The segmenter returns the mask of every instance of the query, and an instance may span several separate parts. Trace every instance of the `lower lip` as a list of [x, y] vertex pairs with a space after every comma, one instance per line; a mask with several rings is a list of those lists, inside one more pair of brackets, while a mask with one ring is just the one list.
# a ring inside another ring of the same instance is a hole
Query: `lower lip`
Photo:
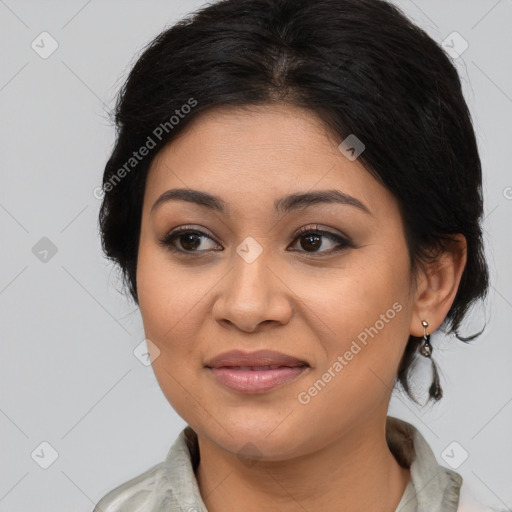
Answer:
[[274, 369], [258, 370], [237, 369], [236, 367], [208, 368], [218, 381], [225, 386], [235, 391], [243, 393], [260, 393], [268, 391], [276, 387], [294, 380], [308, 368], [307, 366], [302, 366], [298, 367], [282, 367]]

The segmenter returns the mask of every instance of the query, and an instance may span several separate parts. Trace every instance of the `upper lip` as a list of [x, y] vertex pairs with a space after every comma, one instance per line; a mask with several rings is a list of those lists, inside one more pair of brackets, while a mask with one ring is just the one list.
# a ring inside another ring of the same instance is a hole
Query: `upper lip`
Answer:
[[280, 366], [295, 367], [304, 365], [309, 366], [307, 362], [298, 358], [278, 352], [269, 350], [261, 350], [250, 352], [246, 352], [239, 350], [233, 350], [228, 352], [222, 353], [214, 357], [207, 362], [205, 366], [210, 368], [231, 367], [249, 367], [272, 366]]

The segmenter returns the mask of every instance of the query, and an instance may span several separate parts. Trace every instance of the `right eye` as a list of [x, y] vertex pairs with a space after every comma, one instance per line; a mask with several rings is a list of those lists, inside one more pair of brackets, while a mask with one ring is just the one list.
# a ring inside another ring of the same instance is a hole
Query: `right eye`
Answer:
[[167, 249], [184, 254], [192, 255], [194, 253], [204, 252], [210, 250], [215, 250], [214, 248], [208, 249], [209, 248], [197, 250], [201, 245], [201, 238], [213, 240], [211, 237], [205, 233], [196, 229], [184, 226], [173, 230], [167, 234], [161, 239], [159, 240], [159, 244]]

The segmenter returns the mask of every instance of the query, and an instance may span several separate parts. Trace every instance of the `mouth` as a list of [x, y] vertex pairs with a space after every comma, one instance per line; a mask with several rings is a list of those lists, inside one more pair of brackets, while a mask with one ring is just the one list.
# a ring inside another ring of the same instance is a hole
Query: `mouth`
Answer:
[[249, 353], [238, 351], [232, 351], [227, 353], [223, 353], [209, 361], [205, 366], [218, 383], [231, 390], [241, 393], [254, 394], [267, 392], [277, 387], [294, 381], [310, 368], [309, 363], [295, 357], [272, 351], [260, 351]]

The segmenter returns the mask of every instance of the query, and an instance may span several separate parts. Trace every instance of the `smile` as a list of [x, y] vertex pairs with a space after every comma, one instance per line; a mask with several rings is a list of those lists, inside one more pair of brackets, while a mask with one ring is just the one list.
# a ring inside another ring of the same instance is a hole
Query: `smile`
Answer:
[[287, 366], [268, 365], [251, 367], [245, 366], [237, 366], [208, 368], [208, 370], [220, 384], [234, 391], [250, 394], [264, 393], [284, 384], [294, 381], [308, 369], [308, 365], [295, 366], [291, 367]]

